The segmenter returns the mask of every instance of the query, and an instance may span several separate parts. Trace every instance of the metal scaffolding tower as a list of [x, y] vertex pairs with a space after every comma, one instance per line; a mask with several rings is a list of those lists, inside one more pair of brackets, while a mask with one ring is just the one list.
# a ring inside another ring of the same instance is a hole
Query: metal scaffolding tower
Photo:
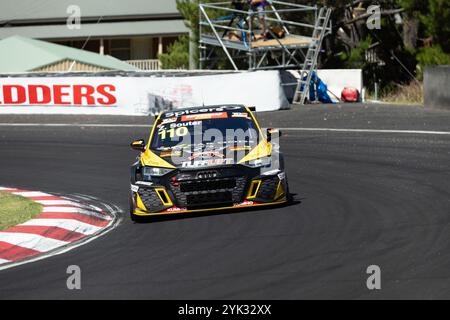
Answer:
[[[235, 70], [239, 70], [239, 66], [248, 70], [287, 69], [298, 70], [300, 75], [295, 92], [294, 103], [304, 103], [310, 85], [304, 85], [311, 81], [312, 74], [317, 68], [317, 61], [321, 48], [323, 38], [332, 31], [330, 21], [331, 9], [317, 7], [277, 1], [267, 1], [267, 7], [262, 11], [254, 11], [246, 7], [245, 1], [233, 1], [230, 2], [207, 3], [199, 5], [200, 55], [200, 69], [214, 69], [221, 58], [217, 54], [217, 50], [224, 52], [226, 57]], [[259, 20], [259, 15], [264, 15], [267, 26], [268, 24], [266, 37], [259, 36], [254, 22]], [[285, 16], [297, 17], [308, 21], [296, 21], [286, 20]], [[292, 32], [293, 27], [297, 30], [302, 30], [302, 35]]]

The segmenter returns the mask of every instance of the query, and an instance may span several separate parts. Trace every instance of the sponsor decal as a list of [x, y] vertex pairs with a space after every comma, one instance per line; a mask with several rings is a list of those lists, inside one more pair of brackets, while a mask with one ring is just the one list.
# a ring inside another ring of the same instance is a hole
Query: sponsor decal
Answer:
[[233, 164], [233, 159], [231, 158], [227, 158], [223, 159], [213, 159], [197, 161], [192, 162], [190, 161], [182, 162], [182, 168], [196, 168], [200, 167], [213, 166], [229, 164]]
[[178, 178], [178, 179], [175, 177], [172, 178], [173, 181], [178, 181], [176, 180], [180, 181], [193, 179], [191, 178], [193, 177], [189, 174], [181, 174], [177, 176]]
[[282, 172], [278, 174], [278, 178], [281, 180], [285, 179], [285, 172]]
[[190, 155], [189, 160], [192, 160], [197, 158], [210, 157], [218, 157], [223, 158], [224, 156], [221, 152], [213, 151], [204, 151], [206, 152], [202, 152], [194, 153], [191, 157]]
[[227, 118], [227, 113], [225, 112], [215, 112], [215, 113], [195, 114], [182, 116], [181, 119], [181, 121], [200, 120], [214, 119], [218, 119]]
[[229, 148], [231, 152], [232, 151], [247, 151], [252, 149], [252, 147], [248, 146], [234, 146]]
[[233, 207], [248, 206], [255, 204], [255, 202], [247, 200], [242, 201], [244, 202], [234, 204]]
[[157, 148], [156, 150], [159, 151], [170, 151], [179, 150], [190, 147], [192, 145], [188, 144], [178, 144], [174, 146], [166, 146], [168, 147], [162, 146]]
[[137, 191], [138, 193], [139, 187], [139, 186], [131, 184], [131, 191], [136, 193]]
[[159, 156], [163, 158], [166, 157], [180, 157], [182, 155], [181, 151], [168, 151], [170, 152], [164, 151], [166, 152], [161, 152]]
[[0, 105], [33, 105], [66, 106], [112, 106], [117, 103], [117, 99], [115, 95], [116, 87], [111, 84], [92, 85], [84, 84], [55, 84], [51, 85], [37, 84], [19, 85], [15, 83], [10, 85], [0, 85]]
[[[273, 169], [275, 170], [271, 170], [263, 172], [262, 175], [266, 175], [266, 176], [278, 174], [281, 171], [278, 169]], [[279, 179], [281, 179], [283, 178], [279, 178], [281, 177], [279, 176], [278, 175]]]
[[177, 121], [177, 117], [171, 117], [173, 118], [169, 118], [163, 119], [160, 125], [162, 125], [172, 123]]
[[148, 186], [153, 186], [153, 183], [152, 182], [142, 181], [137, 181], [136, 183], [137, 185]]
[[170, 124], [170, 128], [185, 127], [192, 126], [201, 125], [201, 121], [190, 121], [186, 122], [174, 123]]
[[170, 212], [168, 213], [172, 212], [170, 213], [177, 212], [186, 211], [186, 208], [182, 208], [174, 206], [170, 208], [169, 208], [163, 211], [166, 212]]
[[243, 106], [221, 106], [217, 107], [207, 107], [200, 109], [186, 109], [188, 110], [178, 111], [168, 112], [163, 115], [165, 117], [177, 117], [185, 115], [196, 114], [204, 113], [217, 112], [229, 111], [236, 110], [243, 110]]
[[204, 161], [199, 161], [189, 162], [191, 161], [182, 162], [182, 168], [192, 168], [203, 167], [208, 165], [208, 161], [206, 160], [202, 160]]
[[248, 113], [244, 112], [233, 112], [231, 115], [231, 117], [236, 118], [243, 118], [250, 119], [250, 117]]

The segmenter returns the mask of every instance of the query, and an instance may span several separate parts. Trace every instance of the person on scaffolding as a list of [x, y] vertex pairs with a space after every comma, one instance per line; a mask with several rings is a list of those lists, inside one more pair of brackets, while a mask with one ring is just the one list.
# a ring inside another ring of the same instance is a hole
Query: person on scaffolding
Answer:
[[[245, 45], [247, 45], [245, 30], [247, 28], [245, 27], [246, 21], [244, 15], [241, 13], [234, 13], [230, 16], [227, 16], [233, 21], [236, 17], [238, 26], [242, 31], [242, 36], [240, 37], [236, 34], [237, 37], [244, 42]], [[244, 11], [245, 0], [232, 0], [232, 4], [235, 10]]]
[[[267, 32], [265, 14], [265, 8], [267, 4], [267, 0], [248, 0], [249, 6], [250, 4], [250, 9], [258, 14], [259, 20], [261, 27], [261, 35], [260, 35], [262, 39], [267, 39]], [[251, 27], [251, 30], [254, 30], [253, 25], [254, 15], [252, 15], [250, 23]]]

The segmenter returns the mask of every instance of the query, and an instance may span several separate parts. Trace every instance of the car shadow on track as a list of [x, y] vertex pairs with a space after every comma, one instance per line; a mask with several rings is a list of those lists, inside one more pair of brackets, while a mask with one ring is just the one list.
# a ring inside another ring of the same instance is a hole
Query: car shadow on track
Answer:
[[210, 216], [216, 216], [228, 214], [245, 214], [250, 213], [255, 214], [266, 212], [278, 208], [283, 208], [295, 206], [300, 205], [305, 198], [296, 198], [297, 194], [291, 194], [291, 200], [284, 204], [269, 206], [229, 209], [215, 211], [201, 212], [184, 213], [176, 214], [165, 214], [156, 216], [146, 217], [139, 217], [139, 220], [134, 223], [142, 224], [151, 223], [162, 222], [187, 219]]

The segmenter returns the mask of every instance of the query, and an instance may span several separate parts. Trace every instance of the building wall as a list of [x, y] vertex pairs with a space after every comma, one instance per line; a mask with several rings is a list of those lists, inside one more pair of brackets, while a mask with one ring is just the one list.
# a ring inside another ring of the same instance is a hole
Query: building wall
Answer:
[[61, 72], [74, 71], [97, 72], [104, 71], [108, 70], [108, 69], [92, 65], [82, 63], [75, 61], [75, 62], [71, 60], [66, 60], [50, 65], [41, 67], [31, 71], [36, 72]]
[[[137, 60], [158, 59], [159, 53], [166, 53], [169, 47], [179, 36], [167, 36], [159, 37], [145, 36], [143, 37], [113, 38], [109, 39], [103, 39], [103, 54], [110, 55], [121, 60]], [[101, 53], [101, 39], [90, 39], [86, 44], [84, 40], [75, 40], [67, 39], [65, 40], [51, 41], [54, 43], [85, 50], [97, 53]]]
[[153, 44], [150, 37], [138, 37], [136, 38], [132, 38], [131, 41], [131, 59], [133, 60], [148, 59], [152, 59], [153, 57], [151, 56], [152, 52], [152, 48]]

